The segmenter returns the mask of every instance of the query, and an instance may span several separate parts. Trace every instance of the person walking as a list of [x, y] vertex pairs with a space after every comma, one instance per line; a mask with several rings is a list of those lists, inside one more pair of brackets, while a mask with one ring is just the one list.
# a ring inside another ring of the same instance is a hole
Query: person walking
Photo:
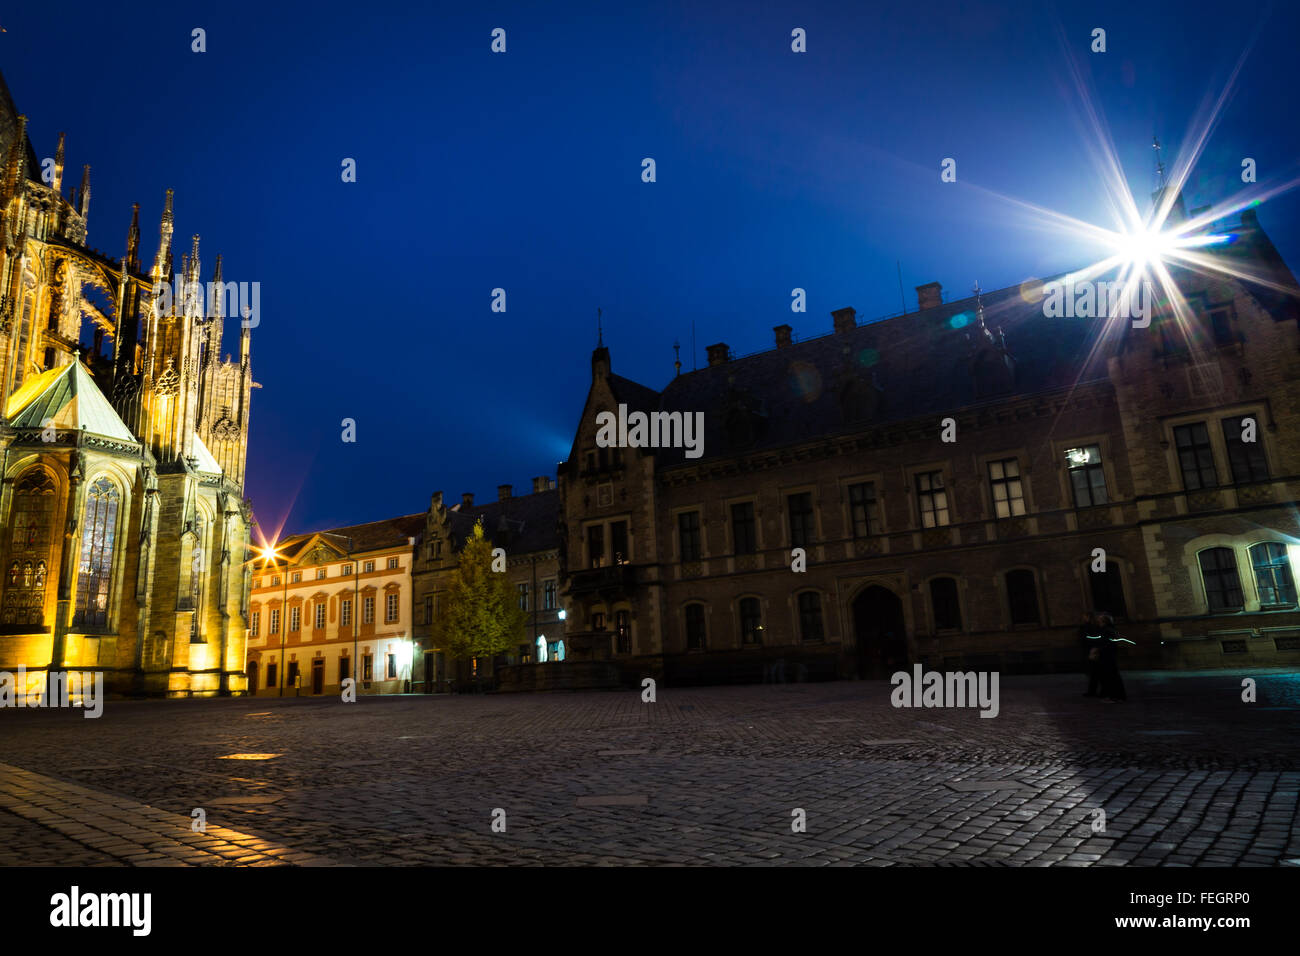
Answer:
[[1101, 681], [1101, 692], [1104, 702], [1115, 703], [1126, 701], [1126, 693], [1119, 669], [1118, 658], [1118, 643], [1133, 643], [1119, 636], [1114, 626], [1114, 619], [1109, 613], [1103, 613], [1098, 618], [1101, 628], [1101, 649], [1099, 665]]
[[1085, 655], [1085, 671], [1087, 678], [1087, 689], [1083, 696], [1088, 697], [1099, 697], [1101, 682], [1101, 646], [1103, 642], [1101, 625], [1097, 618], [1097, 612], [1089, 610], [1084, 613], [1079, 632], [1079, 639]]

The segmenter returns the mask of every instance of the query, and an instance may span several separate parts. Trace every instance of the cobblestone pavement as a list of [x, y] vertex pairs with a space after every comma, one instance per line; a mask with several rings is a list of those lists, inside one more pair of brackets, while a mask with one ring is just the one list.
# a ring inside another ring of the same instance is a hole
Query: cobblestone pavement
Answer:
[[[632, 690], [568, 694], [363, 698], [353, 705], [330, 699], [108, 701], [101, 719], [85, 720], [77, 710], [0, 710], [0, 864], [289, 864], [800, 865], [1275, 865], [1300, 858], [1300, 674], [1275, 671], [1126, 674], [1130, 701], [1116, 706], [1081, 697], [1081, 676], [1003, 678], [999, 716], [981, 719], [976, 709], [894, 709], [885, 681], [661, 690], [652, 704]], [[1242, 676], [1258, 680], [1258, 702], [1241, 702]], [[190, 830], [193, 809], [206, 812], [206, 834]], [[796, 808], [806, 814], [806, 832], [792, 832]], [[497, 809], [505, 812], [505, 833], [491, 829]]]

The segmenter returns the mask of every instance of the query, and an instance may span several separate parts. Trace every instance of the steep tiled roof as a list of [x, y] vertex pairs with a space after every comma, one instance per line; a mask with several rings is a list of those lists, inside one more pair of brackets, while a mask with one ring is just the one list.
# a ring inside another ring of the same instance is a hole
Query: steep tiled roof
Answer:
[[505, 548], [508, 553], [517, 554], [548, 550], [558, 546], [557, 524], [559, 513], [559, 492], [555, 489], [467, 508], [459, 504], [448, 512], [454, 547], [457, 551], [473, 530], [474, 524], [481, 519], [487, 536], [497, 546]]
[[[356, 553], [406, 546], [409, 538], [418, 537], [424, 529], [425, 513], [414, 514], [318, 532], [342, 551]], [[292, 560], [318, 531], [304, 534], [291, 536], [280, 546], [280, 553]]]

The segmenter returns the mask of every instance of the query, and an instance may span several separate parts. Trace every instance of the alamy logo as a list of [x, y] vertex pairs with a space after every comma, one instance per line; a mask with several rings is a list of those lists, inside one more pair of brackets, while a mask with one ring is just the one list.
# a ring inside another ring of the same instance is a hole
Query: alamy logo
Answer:
[[102, 717], [104, 697], [102, 671], [87, 675], [77, 671], [54, 671], [48, 673], [46, 682], [30, 690], [26, 669], [20, 667], [16, 674], [0, 670], [0, 707], [23, 707], [42, 708], [85, 707], [84, 718], [92, 719]]
[[626, 404], [619, 404], [617, 413], [610, 411], [599, 412], [596, 417], [597, 430], [596, 441], [597, 447], [666, 448], [685, 448], [685, 458], [700, 458], [703, 454], [704, 412], [628, 412]]
[[131, 927], [135, 936], [149, 936], [151, 929], [151, 893], [81, 893], [78, 886], [73, 885], [68, 893], [56, 893], [51, 898], [50, 925], [56, 927]]
[[220, 314], [224, 316], [241, 315], [243, 327], [256, 328], [260, 323], [260, 282], [196, 282], [177, 276], [173, 287], [161, 282], [155, 282], [152, 291], [161, 315], [171, 315], [175, 304], [180, 304], [182, 313], [193, 315], [214, 315], [216, 306], [221, 305]]
[[1078, 281], [1070, 274], [1062, 280], [1046, 283], [1043, 287], [1043, 315], [1049, 318], [1082, 318], [1105, 317], [1133, 319], [1133, 328], [1145, 328], [1150, 325], [1151, 305], [1153, 296], [1151, 283], [1145, 280], [1138, 282], [1098, 282], [1087, 280]]
[[914, 666], [912, 675], [902, 670], [893, 674], [890, 682], [896, 686], [891, 695], [891, 703], [895, 708], [926, 707], [981, 707], [980, 718], [994, 718], [999, 713], [999, 672], [949, 672], [931, 671], [923, 674], [923, 666], [919, 663]]

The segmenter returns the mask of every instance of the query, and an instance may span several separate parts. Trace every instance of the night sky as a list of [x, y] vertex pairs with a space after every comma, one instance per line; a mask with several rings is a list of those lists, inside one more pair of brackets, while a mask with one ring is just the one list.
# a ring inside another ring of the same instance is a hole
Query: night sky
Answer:
[[[659, 388], [673, 375], [673, 340], [681, 341], [684, 368], [704, 363], [705, 345], [725, 340], [737, 355], [771, 348], [773, 325], [789, 322], [801, 339], [831, 331], [830, 310], [851, 304], [863, 321], [900, 312], [899, 266], [909, 311], [918, 284], [939, 280], [953, 298], [1075, 268], [1100, 257], [1095, 247], [1026, 227], [1026, 217], [989, 190], [1110, 226], [1066, 50], [1088, 80], [1142, 208], [1154, 185], [1153, 132], [1171, 164], [1204, 100], [1218, 95], [1242, 52], [1251, 52], [1185, 192], [1189, 207], [1230, 199], [1241, 188], [1241, 158], [1255, 158], [1262, 184], [1295, 178], [1300, 141], [1293, 73], [1300, 12], [1288, 3], [1264, 17], [1250, 4], [1197, 3], [891, 3], [885, 12], [854, 3], [410, 5], [326, 3], [125, 4], [8, 4], [0, 17], [0, 65], [40, 157], [52, 155], [59, 130], [68, 133], [66, 186], [92, 164], [89, 244], [117, 259], [123, 254], [132, 201], [141, 203], [142, 260], [152, 263], [164, 189], [176, 189], [176, 262], [199, 232], [205, 281], [221, 251], [227, 280], [261, 282], [261, 322], [253, 334], [254, 391], [247, 489], [264, 534], [338, 526], [423, 510], [433, 490], [492, 501], [501, 482], [523, 491], [567, 454], [589, 381], [599, 306], [615, 372]], [[1300, 198], [1294, 191], [1261, 206], [1258, 217], [1293, 269], [1300, 270]], [[807, 289], [808, 313], [791, 315], [791, 288]], [[1107, 53], [1089, 52], [1093, 27], [1107, 29]], [[505, 55], [489, 51], [493, 27], [508, 31]], [[957, 184], [939, 181], [944, 157], [957, 159]], [[790, 52], [792, 28], [806, 29], [808, 53]], [[207, 30], [207, 53], [191, 53], [192, 28]], [[340, 181], [343, 158], [357, 159], [357, 183]], [[341, 442], [342, 418], [357, 420], [357, 443]], [[641, 182], [642, 158], [656, 159], [657, 183]], [[507, 313], [490, 311], [495, 287], [507, 290]], [[237, 330], [228, 322], [226, 351], [237, 353]]]

